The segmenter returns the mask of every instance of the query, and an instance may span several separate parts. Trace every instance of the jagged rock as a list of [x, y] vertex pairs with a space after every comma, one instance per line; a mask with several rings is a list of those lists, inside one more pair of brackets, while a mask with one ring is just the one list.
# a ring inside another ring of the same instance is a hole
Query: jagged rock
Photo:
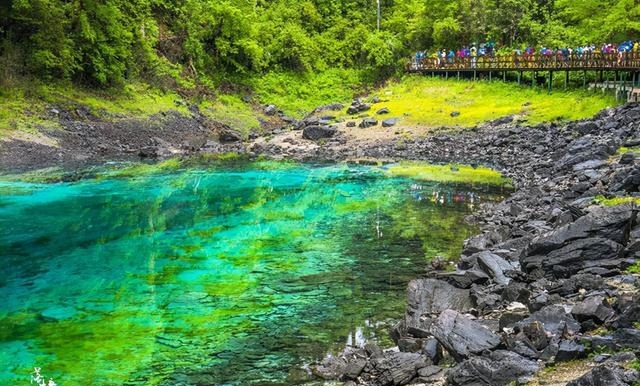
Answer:
[[626, 297], [621, 297], [618, 299], [618, 303], [617, 307], [619, 311], [618, 315], [614, 323], [615, 327], [620, 328], [629, 328], [633, 327], [634, 323], [640, 322], [640, 295], [636, 293], [635, 295]]
[[417, 353], [391, 352], [385, 354], [381, 357], [376, 358], [372, 362], [377, 374], [376, 384], [383, 386], [390, 386], [405, 385], [418, 375], [418, 370], [429, 365], [425, 357]]
[[302, 137], [311, 140], [316, 140], [324, 138], [329, 138], [334, 136], [337, 131], [335, 127], [331, 126], [313, 125], [304, 127]]
[[505, 276], [505, 271], [514, 270], [519, 269], [519, 264], [514, 264], [504, 259], [500, 256], [485, 250], [484, 252], [480, 252], [476, 255], [477, 261], [481, 269], [485, 272], [498, 284], [506, 285], [510, 282], [509, 278]]
[[581, 344], [575, 341], [571, 340], [562, 340], [559, 345], [557, 354], [555, 356], [556, 361], [566, 361], [583, 358], [586, 356], [586, 348]]
[[408, 284], [407, 295], [407, 309], [405, 317], [406, 326], [408, 331], [415, 336], [422, 337], [429, 337], [429, 327], [430, 321], [425, 321], [424, 317], [435, 316], [448, 309], [452, 309], [464, 312], [470, 309], [472, 306], [468, 290], [456, 288], [444, 281], [435, 279], [414, 279]]
[[634, 350], [640, 350], [640, 330], [633, 328], [623, 328], [615, 331], [612, 336], [618, 346], [625, 348], [630, 348]]
[[526, 318], [521, 322], [518, 325], [524, 328], [533, 322], [537, 322], [542, 326], [547, 335], [552, 336], [576, 335], [580, 330], [581, 326], [571, 315], [565, 311], [564, 307], [557, 305], [551, 305], [545, 307]]
[[636, 157], [634, 153], [625, 153], [620, 157], [619, 164], [625, 165], [628, 165], [634, 163]]
[[515, 383], [519, 384], [523, 384], [531, 380], [534, 374], [538, 372], [540, 368], [537, 362], [525, 358], [513, 352], [504, 350], [497, 350], [486, 356], [470, 358], [459, 364], [449, 372], [447, 379], [450, 384], [456, 386], [501, 386]]
[[243, 140], [242, 135], [236, 130], [234, 130], [230, 128], [225, 128], [220, 131], [219, 136], [219, 140], [221, 143], [225, 143], [240, 142]]
[[376, 126], [378, 125], [378, 121], [376, 119], [370, 118], [364, 118], [358, 126], [361, 128], [367, 128], [371, 127]]
[[573, 306], [571, 312], [577, 321], [582, 322], [589, 320], [593, 321], [597, 324], [602, 324], [611, 318], [612, 318], [615, 312], [609, 305], [604, 296], [592, 296]]
[[456, 311], [452, 310], [445, 310], [440, 315], [432, 324], [430, 328], [431, 333], [456, 360], [460, 361], [472, 354], [478, 354], [485, 350], [491, 350], [497, 348], [501, 341], [500, 337], [487, 329], [483, 325], [468, 318]]
[[433, 365], [429, 365], [418, 370], [417, 378], [413, 382], [422, 383], [431, 386], [444, 386], [446, 383], [447, 370], [441, 367]]
[[640, 380], [640, 375], [637, 370], [627, 369], [615, 363], [604, 363], [585, 374], [576, 380], [568, 382], [566, 386], [600, 386], [604, 385], [609, 386], [629, 386]]

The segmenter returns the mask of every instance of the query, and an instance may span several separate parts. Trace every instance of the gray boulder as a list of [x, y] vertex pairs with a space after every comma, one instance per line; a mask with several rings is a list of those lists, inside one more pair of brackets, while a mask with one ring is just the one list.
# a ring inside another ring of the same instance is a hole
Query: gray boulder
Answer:
[[479, 323], [468, 318], [454, 310], [445, 310], [441, 314], [431, 325], [430, 332], [457, 361], [463, 360], [473, 354], [478, 354], [486, 350], [492, 350], [499, 346], [501, 342], [500, 336], [492, 332]]
[[592, 296], [573, 306], [571, 314], [580, 322], [591, 320], [597, 324], [602, 324], [604, 323], [614, 316], [615, 312], [609, 305], [604, 296]]
[[309, 125], [304, 128], [302, 136], [306, 139], [315, 140], [333, 137], [338, 130], [333, 126], [315, 125]]
[[536, 322], [542, 325], [547, 335], [551, 336], [576, 335], [580, 330], [581, 326], [571, 315], [565, 311], [564, 307], [557, 305], [550, 305], [543, 308], [527, 317], [518, 324], [521, 328], [525, 328], [533, 322]]
[[527, 359], [511, 351], [497, 350], [486, 356], [470, 358], [459, 364], [449, 372], [448, 377], [449, 384], [456, 386], [500, 386], [514, 384], [523, 384], [531, 380], [540, 368], [537, 362], [532, 360]]
[[567, 383], [567, 386], [629, 386], [640, 380], [640, 375], [637, 370], [627, 369], [616, 363], [612, 363], [606, 362], [585, 374], [576, 380]]
[[408, 383], [417, 376], [418, 370], [429, 365], [425, 357], [417, 353], [393, 352], [389, 352], [380, 357], [372, 359], [372, 362], [377, 374], [376, 384], [382, 386], [393, 386], [404, 385]]
[[435, 279], [415, 279], [408, 284], [407, 293], [407, 308], [405, 316], [405, 320], [407, 331], [413, 335], [420, 337], [430, 337], [428, 318], [435, 317], [447, 309], [457, 310], [463, 312], [468, 311], [472, 307], [469, 290], [456, 288], [444, 281]]

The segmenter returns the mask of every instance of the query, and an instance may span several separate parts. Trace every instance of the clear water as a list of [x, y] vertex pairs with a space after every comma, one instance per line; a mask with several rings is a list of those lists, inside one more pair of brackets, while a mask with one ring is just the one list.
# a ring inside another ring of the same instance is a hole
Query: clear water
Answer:
[[424, 272], [427, 260], [435, 255], [456, 256], [463, 239], [473, 232], [462, 220], [481, 200], [497, 199], [500, 195], [461, 185], [447, 185], [387, 177], [381, 168], [339, 165], [329, 166], [252, 164], [149, 173], [136, 177], [102, 177], [70, 183], [44, 184], [0, 181], [0, 385], [27, 385], [34, 365], [60, 385], [293, 384], [310, 381], [307, 365], [348, 344], [357, 345], [370, 338], [388, 345], [387, 329], [404, 312], [406, 282]]

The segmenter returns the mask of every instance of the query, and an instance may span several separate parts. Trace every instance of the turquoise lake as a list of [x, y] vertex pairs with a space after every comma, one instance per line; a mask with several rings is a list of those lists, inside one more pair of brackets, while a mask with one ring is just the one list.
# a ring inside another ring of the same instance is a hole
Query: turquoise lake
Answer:
[[504, 198], [497, 188], [419, 181], [387, 174], [384, 167], [345, 165], [306, 165], [265, 163], [221, 164], [132, 174], [104, 173], [72, 182], [40, 183], [0, 180], [0, 385], [28, 385], [33, 367], [41, 367], [43, 376], [53, 378], [58, 385], [277, 385], [310, 383], [309, 365], [345, 347], [374, 339], [384, 346], [392, 345], [387, 330], [404, 314], [406, 282], [424, 273], [432, 256], [458, 257], [463, 240], [475, 232], [463, 219], [480, 203]]

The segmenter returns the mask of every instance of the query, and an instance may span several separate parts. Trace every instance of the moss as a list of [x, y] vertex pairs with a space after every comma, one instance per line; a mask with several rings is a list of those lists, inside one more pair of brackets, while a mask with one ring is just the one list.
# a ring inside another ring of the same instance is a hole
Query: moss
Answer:
[[382, 169], [390, 176], [403, 176], [418, 180], [441, 182], [453, 182], [476, 183], [501, 186], [511, 186], [512, 182], [508, 179], [504, 178], [500, 173], [492, 169], [484, 167], [475, 167], [467, 165], [460, 165], [456, 164], [442, 165], [427, 164], [419, 162], [405, 161]]
[[595, 202], [601, 205], [608, 206], [614, 206], [629, 203], [634, 203], [640, 205], [640, 197], [627, 197], [629, 196], [622, 197], [617, 197], [607, 198], [603, 196], [595, 196]]

